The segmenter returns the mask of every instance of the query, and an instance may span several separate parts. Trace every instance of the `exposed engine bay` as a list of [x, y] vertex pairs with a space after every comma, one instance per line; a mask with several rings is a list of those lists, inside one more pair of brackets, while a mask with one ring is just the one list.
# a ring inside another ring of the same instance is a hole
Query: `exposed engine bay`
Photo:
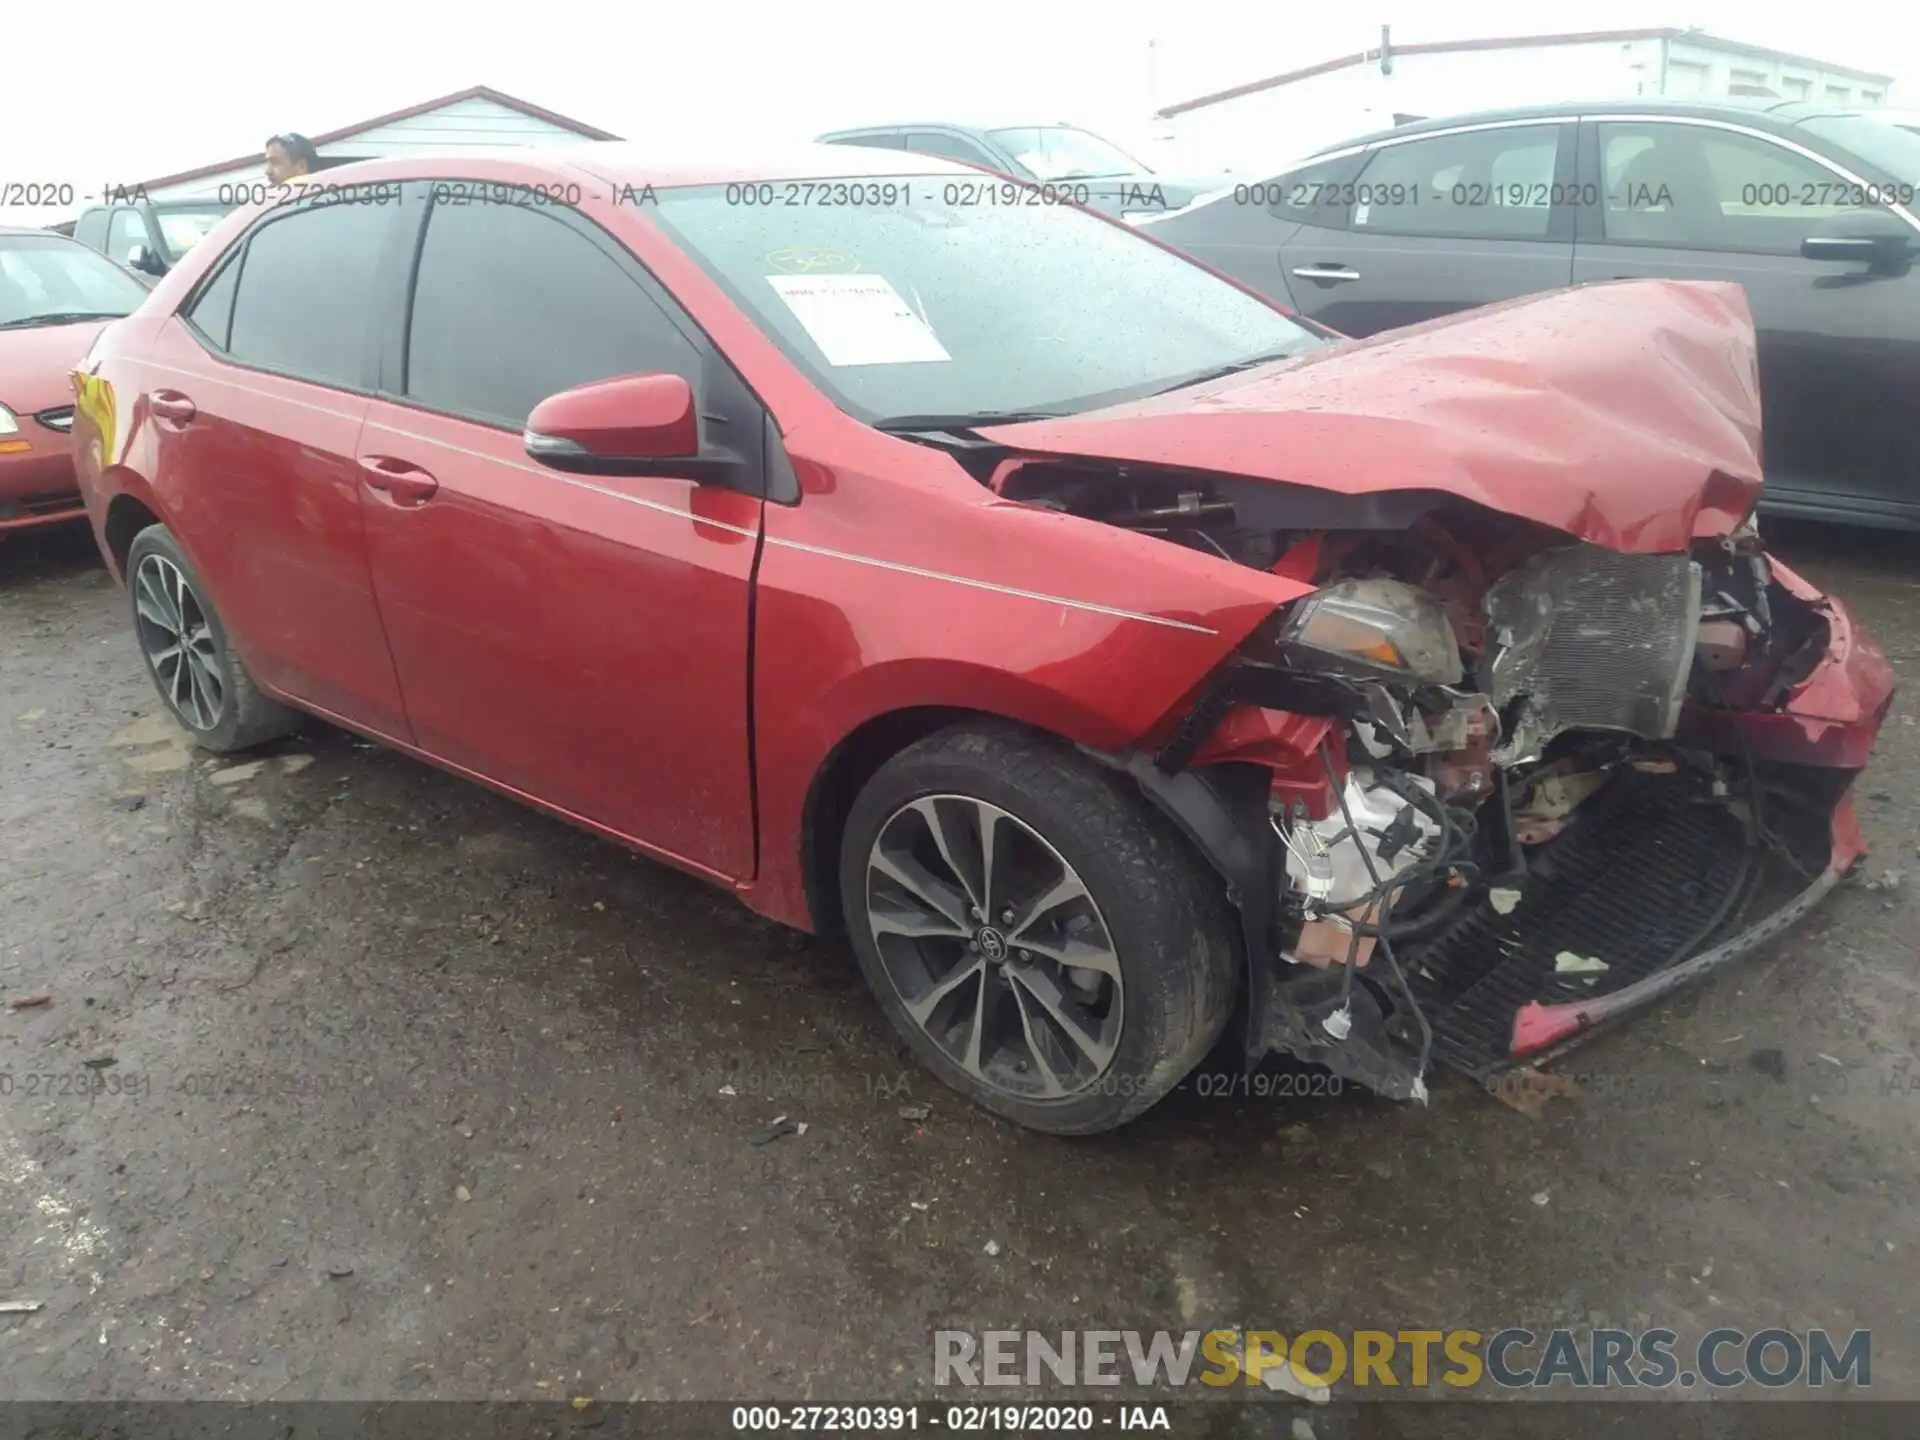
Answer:
[[[1751, 523], [1680, 553], [1623, 553], [1441, 494], [1391, 491], [1362, 498], [1155, 468], [1051, 459], [1001, 468], [994, 481], [1003, 496], [1139, 532], [1318, 587], [1271, 618], [1214, 677], [1156, 754], [1158, 771], [1225, 786], [1243, 758], [1264, 759], [1272, 903], [1248, 929], [1268, 963], [1250, 976], [1248, 1058], [1281, 1050], [1388, 1095], [1425, 1100], [1430, 1061], [1484, 1078], [1611, 1018], [1610, 996], [1625, 1004], [1754, 947], [1776, 912], [1827, 868], [1834, 810], [1852, 772], [1788, 764], [1753, 753], [1743, 730], [1714, 727], [1715, 716], [1774, 712], [1828, 652], [1828, 613], [1776, 578]], [[1309, 753], [1291, 767], [1234, 739], [1236, 715], [1324, 721]]]

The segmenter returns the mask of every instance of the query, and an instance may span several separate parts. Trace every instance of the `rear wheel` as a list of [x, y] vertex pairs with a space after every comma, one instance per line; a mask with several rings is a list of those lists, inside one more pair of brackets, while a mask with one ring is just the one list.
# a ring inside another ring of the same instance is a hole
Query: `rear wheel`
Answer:
[[935, 734], [887, 762], [853, 805], [843, 839], [840, 889], [849, 932], [868, 983], [905, 1043], [945, 1084], [1024, 1126], [1059, 1134], [1088, 1134], [1116, 1127], [1146, 1110], [1182, 1079], [1212, 1046], [1230, 1014], [1238, 971], [1235, 933], [1220, 886], [1174, 830], [1121, 780], [1064, 746], [1007, 726], [965, 726]]
[[157, 524], [143, 530], [133, 539], [125, 565], [136, 637], [145, 665], [168, 709], [204, 749], [223, 754], [243, 750], [293, 731], [301, 721], [298, 715], [261, 694], [228, 639], [227, 633], [203, 586], [166, 526]]

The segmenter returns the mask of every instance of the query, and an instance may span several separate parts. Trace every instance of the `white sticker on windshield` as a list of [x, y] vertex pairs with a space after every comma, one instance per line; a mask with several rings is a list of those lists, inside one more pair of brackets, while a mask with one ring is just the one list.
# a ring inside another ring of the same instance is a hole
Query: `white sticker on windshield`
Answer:
[[829, 363], [835, 367], [951, 361], [951, 357], [932, 330], [883, 276], [867, 274], [813, 274], [766, 276]]
[[1365, 226], [1370, 210], [1370, 203], [1362, 202], [1355, 206], [1352, 216], [1352, 223], [1357, 226]]

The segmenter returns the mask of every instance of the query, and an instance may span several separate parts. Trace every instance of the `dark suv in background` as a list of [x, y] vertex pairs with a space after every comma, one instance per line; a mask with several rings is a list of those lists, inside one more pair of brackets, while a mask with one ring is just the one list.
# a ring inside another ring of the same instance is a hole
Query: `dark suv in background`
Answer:
[[197, 199], [166, 201], [143, 200], [91, 207], [74, 222], [73, 238], [131, 270], [156, 277], [164, 274], [195, 244], [206, 236], [235, 206], [230, 203]]
[[942, 122], [865, 127], [831, 132], [817, 138], [823, 143], [865, 146], [929, 155], [1064, 189], [1072, 201], [1120, 218], [1133, 218], [1182, 208], [1220, 182], [1203, 178], [1178, 178], [1161, 174], [1106, 140], [1086, 130], [1066, 124], [1028, 125], [988, 128]]
[[1236, 186], [1176, 214], [1145, 219], [1146, 231], [1336, 330], [1359, 337], [1483, 304], [1576, 283], [1647, 277], [1736, 281], [1744, 286], [1759, 336], [1769, 510], [1920, 529], [1920, 273], [1920, 117], [1784, 101], [1691, 103], [1639, 100], [1512, 110], [1410, 124], [1322, 151], [1264, 182]]

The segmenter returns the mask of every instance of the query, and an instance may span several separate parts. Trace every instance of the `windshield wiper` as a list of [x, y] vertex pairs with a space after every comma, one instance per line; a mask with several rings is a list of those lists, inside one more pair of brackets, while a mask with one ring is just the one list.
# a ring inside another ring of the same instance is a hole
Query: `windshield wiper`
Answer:
[[940, 414], [910, 415], [889, 417], [873, 422], [873, 428], [886, 432], [926, 432], [976, 429], [980, 427], [1061, 418], [1059, 412], [1037, 411], [1007, 411], [1003, 412], [978, 412], [962, 414]]
[[1219, 379], [1258, 368], [1285, 359], [1295, 358], [1299, 352], [1291, 347], [1284, 347], [1278, 350], [1223, 366], [1208, 369], [1183, 378], [1152, 393], [1162, 394]]
[[127, 312], [103, 312], [69, 311], [65, 312], [51, 312], [0, 323], [0, 330], [7, 330], [77, 322], [96, 319], [124, 319]]

